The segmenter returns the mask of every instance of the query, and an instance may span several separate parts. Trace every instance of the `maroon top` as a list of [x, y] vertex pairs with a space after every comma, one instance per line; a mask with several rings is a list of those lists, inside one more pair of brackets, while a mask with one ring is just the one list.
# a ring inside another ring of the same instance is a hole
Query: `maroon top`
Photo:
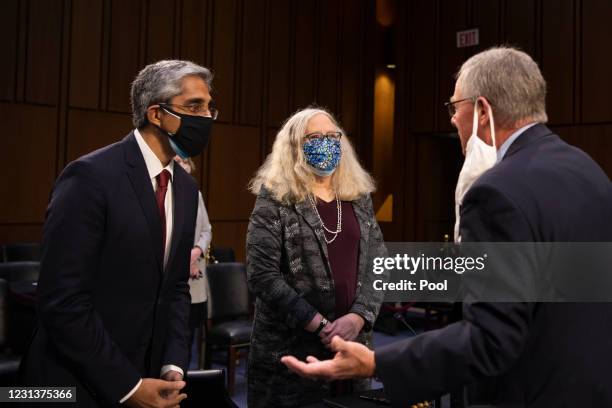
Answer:
[[[337, 235], [335, 240], [327, 245], [329, 258], [335, 289], [336, 318], [348, 313], [355, 299], [357, 284], [359, 250], [360, 234], [360, 227], [351, 202], [341, 201], [342, 213], [342, 231]], [[337, 205], [335, 200], [326, 202], [317, 198], [317, 209], [326, 227], [334, 232], [337, 228]], [[327, 240], [332, 239], [334, 235], [324, 230]]]

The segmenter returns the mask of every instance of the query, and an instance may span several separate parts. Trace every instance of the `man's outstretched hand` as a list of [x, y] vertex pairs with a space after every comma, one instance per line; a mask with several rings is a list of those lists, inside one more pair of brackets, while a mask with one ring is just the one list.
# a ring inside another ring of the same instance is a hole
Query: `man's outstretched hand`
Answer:
[[331, 342], [331, 350], [336, 353], [333, 359], [321, 361], [309, 355], [304, 363], [293, 356], [283, 356], [280, 361], [287, 366], [290, 370], [304, 377], [331, 380], [337, 380], [353, 378], [366, 378], [374, 376], [375, 366], [374, 352], [362, 344], [350, 341], [345, 341], [338, 336], [334, 336]]

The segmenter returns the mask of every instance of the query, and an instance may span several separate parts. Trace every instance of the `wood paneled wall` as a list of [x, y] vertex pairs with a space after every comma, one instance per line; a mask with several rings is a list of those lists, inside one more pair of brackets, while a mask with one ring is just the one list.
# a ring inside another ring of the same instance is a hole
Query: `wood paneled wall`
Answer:
[[[520, 46], [538, 62], [548, 83], [547, 107], [550, 126], [569, 142], [583, 149], [599, 162], [608, 175], [612, 175], [612, 110], [610, 100], [612, 92], [612, 54], [603, 50], [612, 40], [612, 2], [604, 0], [409, 0], [398, 2], [397, 49], [395, 145], [399, 147], [395, 157], [394, 223], [385, 227], [386, 239], [440, 241], [445, 233], [451, 234], [454, 221], [454, 187], [463, 158], [458, 140], [449, 139], [448, 134], [453, 131], [443, 104], [453, 92], [455, 74], [462, 62], [474, 54], [499, 43]], [[455, 44], [456, 31], [476, 27], [480, 29], [480, 46], [458, 49]]]
[[[326, 107], [335, 112], [359, 151], [368, 153], [371, 142], [373, 75], [371, 32], [373, 28], [375, 3], [371, 0], [3, 0], [0, 4], [0, 41], [5, 57], [0, 60], [0, 112], [5, 124], [0, 163], [4, 181], [0, 185], [0, 243], [38, 240], [50, 191], [56, 177], [67, 163], [88, 152], [118, 140], [131, 130], [129, 95], [130, 83], [142, 66], [160, 59], [185, 58], [212, 68], [215, 74], [214, 95], [221, 113], [214, 127], [211, 143], [204, 156], [198, 159], [199, 179], [213, 225], [213, 244], [234, 247], [239, 259], [244, 259], [244, 237], [254, 198], [246, 189], [248, 182], [270, 149], [276, 130], [293, 111], [313, 103]], [[362, 160], [368, 165], [372, 158], [367, 154]]]
[[[0, 243], [39, 240], [49, 193], [57, 175], [67, 163], [81, 155], [115, 141], [130, 131], [129, 85], [136, 74], [145, 64], [164, 58], [186, 58], [214, 69], [214, 94], [221, 112], [208, 150], [197, 160], [200, 182], [213, 224], [214, 244], [235, 247], [239, 259], [244, 259], [244, 237], [254, 197], [246, 191], [247, 183], [270, 149], [277, 129], [293, 111], [314, 102], [334, 111], [354, 142], [364, 165], [372, 170], [374, 75], [383, 39], [376, 35], [375, 0], [3, 0], [0, 4], [0, 41], [5, 57], [0, 60], [0, 113], [5, 123], [0, 165], [4, 181], [0, 186]], [[612, 55], [604, 50], [612, 40], [612, 2], [597, 0], [397, 0], [395, 11], [396, 54], [393, 165], [394, 218], [382, 226], [387, 240], [439, 240], [452, 231], [454, 187], [462, 159], [458, 141], [447, 136], [453, 132], [442, 104], [453, 93], [454, 75], [461, 63], [472, 54], [499, 43], [519, 45], [538, 61], [548, 82], [548, 110], [551, 127], [569, 142], [585, 149], [612, 175], [612, 111], [609, 100], [612, 93]], [[475, 48], [456, 49], [455, 31], [478, 26], [481, 44]]]

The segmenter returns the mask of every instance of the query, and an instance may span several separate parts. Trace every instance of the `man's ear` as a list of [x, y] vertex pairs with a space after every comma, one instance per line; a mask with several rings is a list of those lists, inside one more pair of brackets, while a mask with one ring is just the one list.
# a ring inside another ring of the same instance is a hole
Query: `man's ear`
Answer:
[[483, 97], [479, 97], [478, 99], [479, 103], [478, 113], [479, 117], [479, 122], [480, 126], [484, 127], [489, 125], [489, 117], [488, 112], [491, 107], [490, 103]]
[[161, 110], [158, 105], [153, 105], [147, 108], [147, 116], [148, 122], [154, 125], [159, 127], [161, 124]]

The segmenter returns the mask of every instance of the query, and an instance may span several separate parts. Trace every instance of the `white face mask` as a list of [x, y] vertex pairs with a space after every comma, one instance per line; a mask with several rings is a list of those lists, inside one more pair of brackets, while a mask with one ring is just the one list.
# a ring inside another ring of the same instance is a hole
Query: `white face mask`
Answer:
[[473, 124], [472, 133], [466, 145], [465, 160], [458, 179], [455, 194], [455, 211], [456, 219], [454, 231], [454, 238], [455, 242], [460, 242], [461, 238], [459, 235], [460, 213], [460, 207], [463, 201], [464, 196], [473, 184], [483, 173], [491, 168], [495, 165], [497, 158], [497, 154], [493, 115], [490, 107], [488, 107], [488, 112], [493, 146], [488, 145], [477, 135], [478, 125], [478, 100], [476, 100], [474, 107]]

